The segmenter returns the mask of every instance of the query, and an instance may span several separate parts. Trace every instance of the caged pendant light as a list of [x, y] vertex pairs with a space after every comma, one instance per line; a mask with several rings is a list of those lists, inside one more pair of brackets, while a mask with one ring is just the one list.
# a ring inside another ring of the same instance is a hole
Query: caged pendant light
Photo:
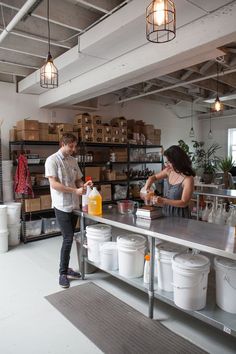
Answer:
[[172, 40], [176, 37], [176, 11], [175, 6], [173, 1], [169, 0], [153, 0], [149, 5], [146, 10], [146, 37], [148, 41], [155, 43], [163, 43], [168, 42]]
[[191, 109], [191, 128], [189, 132], [189, 137], [193, 138], [194, 136], [195, 138], [195, 134], [193, 126], [193, 102], [192, 100]]
[[216, 112], [222, 111], [223, 109], [223, 105], [219, 98], [219, 92], [218, 88], [219, 78], [219, 65], [217, 60], [217, 96], [213, 107]]
[[49, 89], [58, 87], [58, 71], [55, 65], [54, 65], [52, 57], [50, 51], [50, 32], [49, 13], [49, 0], [47, 0], [47, 15], [48, 35], [48, 53], [47, 58], [45, 63], [40, 70], [40, 85], [41, 87]]

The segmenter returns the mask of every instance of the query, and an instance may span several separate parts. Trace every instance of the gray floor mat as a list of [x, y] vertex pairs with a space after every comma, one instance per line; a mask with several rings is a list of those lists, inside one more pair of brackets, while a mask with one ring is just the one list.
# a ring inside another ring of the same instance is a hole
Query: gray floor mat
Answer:
[[202, 354], [206, 352], [185, 339], [174, 333], [160, 323], [156, 320], [151, 320], [133, 308], [93, 283], [87, 283], [87, 284], [76, 286], [66, 290], [47, 296], [46, 299], [60, 312], [77, 328], [86, 336], [102, 351], [107, 354], [164, 354]]

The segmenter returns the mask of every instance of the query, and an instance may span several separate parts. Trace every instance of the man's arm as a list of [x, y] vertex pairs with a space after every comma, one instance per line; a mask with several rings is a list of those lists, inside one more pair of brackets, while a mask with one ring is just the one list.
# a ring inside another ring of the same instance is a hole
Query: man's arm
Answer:
[[79, 188], [68, 187], [63, 185], [63, 184], [58, 181], [57, 177], [51, 177], [53, 176], [49, 177], [48, 177], [51, 188], [52, 188], [63, 193], [74, 193], [77, 195], [81, 195], [86, 193], [86, 186], [85, 186], [82, 181], [82, 186]]

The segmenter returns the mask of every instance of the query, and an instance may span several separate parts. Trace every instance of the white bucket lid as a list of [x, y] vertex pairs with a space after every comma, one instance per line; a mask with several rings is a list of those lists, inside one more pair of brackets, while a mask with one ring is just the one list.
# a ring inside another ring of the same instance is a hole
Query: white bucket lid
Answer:
[[168, 242], [162, 242], [155, 247], [157, 247], [157, 251], [161, 254], [159, 255], [163, 255], [171, 257], [176, 254], [182, 252], [186, 250], [186, 247], [180, 246], [182, 245], [175, 244]]
[[209, 268], [210, 264], [210, 261], [206, 256], [198, 254], [185, 253], [183, 254], [177, 254], [173, 257], [172, 261], [173, 267], [175, 266], [182, 269], [187, 270], [189, 269], [194, 270], [202, 270], [206, 268]]
[[107, 254], [112, 254], [117, 252], [117, 243], [115, 242], [106, 242], [102, 244], [100, 248], [101, 252]]
[[0, 205], [0, 209], [4, 209], [3, 210], [5, 209], [6, 211], [7, 206], [5, 205]]
[[111, 226], [104, 224], [96, 224], [94, 225], [90, 225], [86, 227], [86, 231], [88, 232], [95, 233], [106, 233], [106, 234], [111, 232]]
[[129, 234], [125, 235], [122, 235], [117, 237], [117, 242], [118, 246], [122, 246], [130, 248], [135, 248], [139, 247], [144, 246], [146, 242], [146, 238], [144, 236], [137, 234]]
[[217, 256], [217, 257], [214, 258], [214, 262], [215, 268], [227, 268], [228, 270], [230, 269], [236, 271], [236, 261], [234, 260], [229, 259]]

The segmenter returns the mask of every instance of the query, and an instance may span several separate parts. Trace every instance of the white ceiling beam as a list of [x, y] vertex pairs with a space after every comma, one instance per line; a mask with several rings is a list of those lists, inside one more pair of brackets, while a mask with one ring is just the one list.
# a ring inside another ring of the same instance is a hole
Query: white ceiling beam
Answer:
[[15, 66], [26, 68], [32, 69], [36, 70], [40, 68], [39, 67], [31, 66], [32, 65], [23, 64], [12, 62], [11, 62], [4, 60], [0, 60], [0, 63], [6, 64], [10, 65]]
[[46, 56], [41, 55], [29, 52], [23, 51], [16, 49], [6, 47], [0, 46], [0, 50], [1, 49], [9, 51], [18, 53], [23, 54], [29, 56], [40, 58], [45, 59]]
[[106, 9], [96, 5], [88, 1], [80, 0], [75, 0], [77, 4], [78, 3], [82, 5], [85, 5], [85, 7], [91, 8], [103, 13], [105, 13], [105, 14], [109, 12], [110, 11]]

